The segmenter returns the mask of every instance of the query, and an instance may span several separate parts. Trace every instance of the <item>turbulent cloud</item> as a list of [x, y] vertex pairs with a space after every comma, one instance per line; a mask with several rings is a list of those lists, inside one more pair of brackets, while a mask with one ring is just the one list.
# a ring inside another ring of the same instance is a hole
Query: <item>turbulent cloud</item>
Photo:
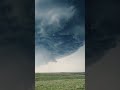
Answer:
[[35, 3], [35, 34], [36, 58], [36, 63], [43, 64], [44, 62], [44, 64], [51, 61], [54, 61], [59, 58], [69, 55], [74, 52], [82, 46], [83, 46], [85, 29], [84, 28], [84, 23], [82, 19], [79, 18], [82, 18], [82, 14], [79, 13], [84, 13], [78, 8], [77, 8], [75, 4], [71, 2], [68, 2], [68, 0], [61, 0], [63, 1], [57, 0], [36, 0]]
[[37, 13], [36, 15], [36, 20], [37, 24], [36, 28], [38, 29], [38, 33], [43, 36], [48, 35], [51, 33], [52, 34], [53, 34], [58, 31], [59, 31], [65, 26], [65, 22], [69, 21], [69, 20], [75, 13], [74, 7], [71, 6], [71, 7], [66, 8], [68, 7], [61, 7], [63, 8], [57, 7], [58, 8], [53, 8], [45, 12], [40, 12], [40, 9], [39, 11], [36, 11], [40, 13]]

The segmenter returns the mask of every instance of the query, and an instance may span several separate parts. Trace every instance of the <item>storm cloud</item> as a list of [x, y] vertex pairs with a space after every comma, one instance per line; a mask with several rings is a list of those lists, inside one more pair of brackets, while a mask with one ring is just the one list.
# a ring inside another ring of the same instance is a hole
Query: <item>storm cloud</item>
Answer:
[[36, 65], [41, 64], [45, 64], [51, 61], [56, 61], [56, 59], [69, 55], [73, 53], [78, 50], [82, 45], [83, 47], [85, 37], [84, 18], [84, 10], [82, 10], [84, 5], [84, 4], [83, 0], [77, 1], [79, 0], [35, 0], [35, 54]]

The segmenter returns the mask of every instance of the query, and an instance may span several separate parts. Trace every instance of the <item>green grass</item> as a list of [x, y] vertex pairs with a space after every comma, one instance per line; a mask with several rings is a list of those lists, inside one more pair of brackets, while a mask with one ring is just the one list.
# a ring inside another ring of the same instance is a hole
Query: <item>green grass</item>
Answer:
[[85, 77], [84, 73], [36, 73], [35, 76], [35, 90], [85, 90]]

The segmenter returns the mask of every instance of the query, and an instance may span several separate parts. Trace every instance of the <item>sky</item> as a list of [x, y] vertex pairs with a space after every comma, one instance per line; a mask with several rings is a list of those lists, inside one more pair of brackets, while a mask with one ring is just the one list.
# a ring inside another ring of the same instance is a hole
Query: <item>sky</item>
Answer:
[[85, 39], [85, 34], [84, 15], [84, 7], [83, 9], [84, 4], [83, 0], [39, 0], [35, 0], [35, 71], [38, 72], [84, 72], [85, 70], [85, 49], [84, 51], [85, 45], [84, 43]]
[[40, 73], [45, 72], [85, 72], [85, 45], [81, 47], [76, 51], [76, 52], [70, 55], [56, 60], [56, 62], [49, 62], [48, 64], [42, 65], [36, 67], [35, 72], [42, 72]]

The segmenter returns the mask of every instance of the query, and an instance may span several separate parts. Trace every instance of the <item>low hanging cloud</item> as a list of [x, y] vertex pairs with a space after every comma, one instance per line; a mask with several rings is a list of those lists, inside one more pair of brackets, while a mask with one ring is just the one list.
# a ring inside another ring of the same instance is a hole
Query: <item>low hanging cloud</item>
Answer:
[[37, 66], [43, 64], [45, 64], [50, 61], [54, 60], [54, 58], [52, 58], [51, 52], [44, 48], [36, 48], [35, 53], [35, 65]]

